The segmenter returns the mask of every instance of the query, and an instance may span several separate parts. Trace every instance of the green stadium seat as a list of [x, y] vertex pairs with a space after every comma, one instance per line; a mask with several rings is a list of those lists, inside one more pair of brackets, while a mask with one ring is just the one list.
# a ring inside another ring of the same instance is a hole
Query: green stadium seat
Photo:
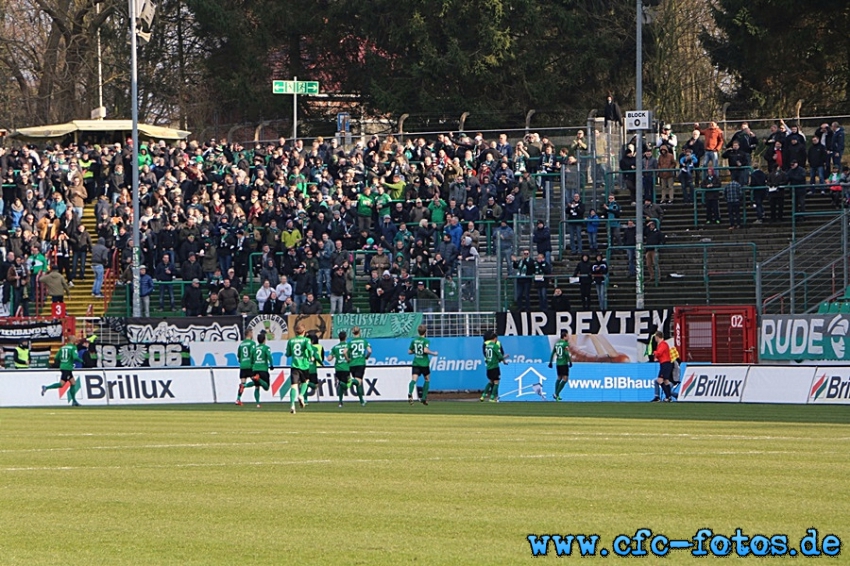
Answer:
[[819, 305], [817, 313], [820, 314], [827, 314], [829, 311], [829, 307], [830, 303], [828, 302], [824, 302]]

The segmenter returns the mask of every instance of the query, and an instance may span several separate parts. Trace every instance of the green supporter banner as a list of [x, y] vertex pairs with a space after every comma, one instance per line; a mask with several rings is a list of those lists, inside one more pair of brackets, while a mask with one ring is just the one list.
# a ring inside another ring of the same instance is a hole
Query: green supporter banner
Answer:
[[352, 327], [357, 326], [361, 327], [361, 335], [366, 338], [391, 338], [412, 337], [416, 335], [417, 328], [422, 322], [423, 317], [422, 313], [388, 313], [384, 314], [341, 314], [333, 315], [333, 332], [334, 338], [341, 331], [346, 331], [350, 337]]
[[850, 327], [850, 317], [842, 314], [827, 314], [823, 315], [763, 315], [761, 325], [760, 350], [759, 360], [807, 361], [812, 360], [827, 360], [850, 361], [850, 344], [848, 334]]

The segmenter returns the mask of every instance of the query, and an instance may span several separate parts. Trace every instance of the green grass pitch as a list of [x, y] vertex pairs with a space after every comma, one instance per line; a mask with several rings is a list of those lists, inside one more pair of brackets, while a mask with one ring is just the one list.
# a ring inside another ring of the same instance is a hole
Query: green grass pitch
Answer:
[[[738, 526], [751, 535], [787, 533], [793, 547], [811, 526], [850, 542], [850, 407], [665, 404], [488, 404], [433, 401], [429, 407], [384, 402], [366, 405], [315, 404], [293, 416], [285, 405], [189, 406], [148, 408], [8, 409], [0, 411], [0, 558], [3, 565], [78, 564], [370, 564], [469, 565], [570, 561], [582, 564], [633, 562], [635, 558], [555, 558], [531, 558], [528, 534], [597, 534], [608, 549], [614, 536], [644, 527], [681, 539], [704, 527], [729, 535]], [[650, 557], [641, 564], [691, 564], [696, 560], [685, 551], [674, 551], [665, 559]], [[826, 561], [846, 564], [849, 548], [840, 557]], [[760, 560], [729, 557], [724, 560], [736, 563]]]

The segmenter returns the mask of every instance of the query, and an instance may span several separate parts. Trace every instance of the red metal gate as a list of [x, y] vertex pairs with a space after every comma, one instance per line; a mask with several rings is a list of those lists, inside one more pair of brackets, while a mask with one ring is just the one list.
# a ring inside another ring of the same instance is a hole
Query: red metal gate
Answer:
[[674, 312], [674, 340], [681, 357], [685, 362], [705, 362], [731, 364], [757, 362], [757, 318], [755, 306], [693, 306], [691, 307], [675, 307]]

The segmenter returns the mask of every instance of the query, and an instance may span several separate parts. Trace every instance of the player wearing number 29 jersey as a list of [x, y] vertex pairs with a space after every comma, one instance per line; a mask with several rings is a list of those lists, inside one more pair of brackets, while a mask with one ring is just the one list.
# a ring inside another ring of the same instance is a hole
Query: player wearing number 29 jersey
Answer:
[[413, 354], [412, 371], [411, 369], [412, 376], [409, 385], [409, 393], [408, 398], [409, 404], [413, 405], [413, 394], [419, 375], [423, 375], [424, 380], [421, 403], [428, 406], [427, 397], [430, 386], [430, 376], [429, 355], [437, 355], [437, 352], [429, 350], [429, 341], [426, 337], [427, 327], [423, 324], [418, 326], [418, 332], [419, 336], [413, 339], [409, 347], [409, 354]]
[[365, 372], [366, 361], [372, 352], [371, 347], [367, 341], [361, 337], [361, 329], [356, 326], [352, 328], [353, 338], [349, 344], [348, 351], [348, 358], [351, 378], [354, 382], [361, 405], [365, 405], [365, 401], [363, 398], [363, 380]]

